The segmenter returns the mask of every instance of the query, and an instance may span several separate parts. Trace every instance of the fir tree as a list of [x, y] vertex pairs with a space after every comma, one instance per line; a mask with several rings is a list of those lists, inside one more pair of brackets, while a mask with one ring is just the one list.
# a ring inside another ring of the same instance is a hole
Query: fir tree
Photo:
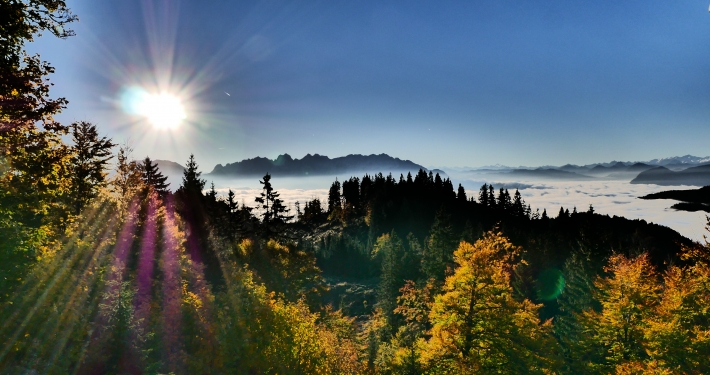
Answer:
[[443, 282], [446, 275], [447, 267], [451, 264], [454, 251], [458, 242], [456, 236], [454, 235], [450, 217], [443, 208], [438, 211], [427, 242], [425, 246], [422, 261], [422, 271], [427, 279], [432, 279]]
[[263, 185], [261, 195], [255, 198], [255, 201], [260, 204], [263, 211], [262, 216], [262, 222], [266, 230], [267, 235], [274, 233], [275, 227], [285, 223], [293, 217], [288, 215], [288, 210], [283, 204], [283, 200], [279, 198], [280, 194], [274, 190], [270, 182], [271, 178], [270, 174], [268, 172], [259, 182]]
[[336, 179], [331, 186], [329, 190], [328, 197], [328, 213], [331, 214], [340, 210], [342, 206], [341, 193], [341, 186], [340, 182]]
[[457, 192], [456, 199], [460, 202], [466, 202], [467, 200], [466, 192], [465, 191], [464, 187], [460, 184], [459, 184]]
[[96, 126], [88, 122], [83, 121], [71, 124], [71, 133], [74, 144], [73, 149], [72, 165], [74, 192], [74, 199], [75, 213], [79, 213], [82, 209], [89, 201], [97, 196], [99, 187], [100, 188], [106, 185], [106, 171], [109, 160], [113, 158], [111, 150], [115, 145], [112, 140], [106, 137], [99, 137]]
[[481, 187], [479, 191], [479, 203], [484, 204], [482, 205], [488, 206], [489, 204], [489, 194], [488, 189], [489, 191], [488, 185], [484, 183]]
[[159, 169], [157, 163], [154, 163], [147, 155], [140, 166], [141, 174], [141, 178], [143, 182], [146, 186], [151, 187], [157, 193], [162, 196], [168, 193], [167, 189], [170, 184], [166, 183], [167, 177], [162, 174]]
[[182, 184], [178, 190], [186, 197], [202, 196], [202, 192], [206, 183], [206, 180], [200, 178], [201, 174], [195, 161], [194, 154], [191, 154], [186, 165], [186, 167], [183, 173]]

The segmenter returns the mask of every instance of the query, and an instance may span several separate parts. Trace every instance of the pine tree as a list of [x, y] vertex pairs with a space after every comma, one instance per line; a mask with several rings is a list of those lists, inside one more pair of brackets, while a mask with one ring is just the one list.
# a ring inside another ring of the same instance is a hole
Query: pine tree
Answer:
[[178, 190], [187, 197], [193, 196], [197, 196], [201, 197], [206, 181], [200, 178], [201, 174], [199, 171], [193, 154], [191, 154], [186, 165], [186, 167], [183, 173], [182, 184]]
[[461, 184], [459, 184], [457, 192], [456, 199], [460, 202], [466, 202], [467, 200], [467, 198], [465, 190]]
[[339, 212], [342, 207], [341, 192], [341, 187], [340, 183], [337, 179], [331, 186], [329, 190], [328, 197], [328, 213], [332, 215], [335, 212]]
[[255, 197], [255, 201], [260, 204], [263, 211], [262, 216], [262, 220], [267, 236], [275, 234], [276, 228], [285, 223], [293, 217], [288, 215], [288, 210], [283, 204], [283, 200], [280, 199], [280, 194], [274, 190], [270, 182], [271, 178], [270, 174], [267, 173], [260, 182], [263, 186], [259, 197]]
[[496, 206], [495, 191], [493, 185], [491, 185], [493, 184], [489, 185], [489, 192], [488, 197], [489, 201], [489, 207], [495, 208], [497, 205]]
[[583, 248], [573, 252], [565, 262], [562, 272], [564, 283], [562, 291], [557, 298], [560, 311], [559, 315], [555, 318], [554, 330], [562, 349], [567, 373], [583, 373], [589, 369], [585, 367], [587, 363], [600, 361], [599, 351], [589, 347], [583, 339], [586, 333], [585, 327], [579, 316], [586, 310], [599, 310], [600, 306], [593, 296], [597, 292], [594, 282], [597, 264], [592, 262], [590, 252]]
[[557, 217], [559, 220], [559, 218], [563, 218], [567, 216], [566, 215], [563, 207], [560, 207], [560, 210]]
[[399, 289], [404, 285], [404, 260], [405, 252], [404, 245], [400, 239], [393, 230], [390, 234], [385, 234], [379, 237], [373, 249], [373, 256], [379, 258], [381, 262], [381, 272], [380, 281], [377, 294], [377, 305], [381, 310], [385, 319], [386, 329], [390, 335], [395, 333], [400, 323], [400, 318], [394, 313], [397, 306], [397, 298], [399, 293]]
[[88, 122], [83, 121], [74, 123], [71, 126], [72, 139], [74, 143], [72, 149], [73, 153], [72, 160], [72, 170], [74, 190], [74, 201], [75, 213], [79, 213], [82, 209], [89, 201], [97, 196], [99, 188], [105, 186], [106, 182], [106, 171], [109, 160], [113, 158], [111, 150], [115, 145], [112, 140], [106, 137], [99, 137], [96, 126]]
[[229, 214], [230, 213], [234, 213], [238, 208], [238, 203], [235, 199], [235, 194], [231, 189], [228, 190], [227, 201], [227, 205]]
[[481, 187], [479, 193], [479, 203], [485, 206], [489, 206], [489, 200], [488, 185], [484, 183]]
[[456, 236], [454, 235], [450, 217], [443, 208], [437, 212], [433, 226], [432, 226], [428, 241], [425, 246], [422, 261], [422, 271], [427, 280], [432, 279], [443, 282], [445, 279], [447, 268], [451, 263], [453, 258], [453, 253], [458, 242]]
[[523, 217], [521, 216], [525, 216], [525, 207], [524, 202], [520, 193], [518, 189], [516, 189], [512, 203], [512, 209], [513, 215]]
[[147, 155], [140, 166], [141, 174], [141, 178], [143, 182], [146, 186], [151, 187], [157, 193], [162, 196], [165, 196], [168, 192], [169, 183], [166, 183], [167, 177], [162, 174], [159, 169], [157, 163], [154, 163]]

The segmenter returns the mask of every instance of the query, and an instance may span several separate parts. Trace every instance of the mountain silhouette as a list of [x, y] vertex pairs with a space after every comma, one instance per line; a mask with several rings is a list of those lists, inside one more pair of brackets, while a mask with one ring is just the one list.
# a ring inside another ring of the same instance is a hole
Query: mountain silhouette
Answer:
[[332, 159], [326, 156], [317, 154], [308, 154], [301, 159], [295, 159], [286, 153], [272, 160], [264, 157], [258, 157], [224, 165], [217, 164], [209, 175], [229, 177], [260, 177], [267, 173], [276, 176], [302, 176], [333, 175], [347, 173], [403, 172], [407, 171], [416, 172], [420, 169], [428, 170], [420, 165], [407, 160], [392, 157], [386, 154], [368, 155], [353, 154]]
[[537, 169], [516, 169], [510, 172], [511, 175], [522, 177], [561, 180], [591, 180], [595, 178], [588, 176], [573, 172], [550, 168], [539, 168]]
[[630, 182], [633, 184], [647, 184], [670, 185], [690, 185], [703, 186], [710, 185], [710, 164], [688, 168], [680, 171], [673, 171], [665, 167], [656, 167], [642, 172]]

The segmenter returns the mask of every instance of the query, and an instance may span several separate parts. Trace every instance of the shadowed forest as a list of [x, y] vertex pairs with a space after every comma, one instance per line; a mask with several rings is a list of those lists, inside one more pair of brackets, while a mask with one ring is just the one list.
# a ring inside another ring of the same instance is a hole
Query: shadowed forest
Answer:
[[333, 182], [326, 201], [300, 202], [289, 212], [278, 194], [278, 181], [266, 173], [260, 181], [264, 191], [251, 202], [237, 203], [232, 192], [223, 197], [207, 187], [194, 155], [189, 155], [181, 185], [172, 188], [151, 157], [135, 159], [129, 146], [116, 144], [90, 122], [62, 124], [52, 118], [68, 105], [66, 100], [49, 97], [51, 65], [25, 52], [25, 44], [41, 33], [71, 37], [67, 24], [76, 19], [61, 1], [40, 0], [29, 2], [0, 1], [0, 50], [0, 319], [0, 374], [641, 374], [710, 374], [710, 245], [695, 243], [664, 226], [594, 213], [594, 208], [561, 207], [558, 213], [541, 212], [526, 204], [519, 193], [484, 184], [476, 196], [467, 196], [464, 187], [423, 169], [413, 176], [367, 175]]

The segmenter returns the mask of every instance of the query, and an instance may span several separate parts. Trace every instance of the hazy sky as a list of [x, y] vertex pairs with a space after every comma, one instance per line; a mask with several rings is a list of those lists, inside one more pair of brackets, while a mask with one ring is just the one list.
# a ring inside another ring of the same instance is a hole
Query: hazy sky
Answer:
[[[277, 1], [131, 1], [66, 1], [81, 21], [72, 26], [78, 36], [63, 41], [44, 36], [30, 47], [56, 66], [54, 96], [65, 96], [71, 101], [61, 121], [90, 120], [120, 143], [130, 138], [137, 155], [184, 162], [191, 152], [207, 172], [216, 164], [285, 153], [299, 158], [310, 152], [336, 157], [352, 153], [386, 153], [427, 166], [535, 165], [647, 159], [688, 154], [707, 156], [710, 136], [710, 18], [707, 1]], [[175, 129], [158, 129], [128, 110], [125, 102], [139, 90], [149, 93], [168, 92], [181, 98], [187, 118]]]

